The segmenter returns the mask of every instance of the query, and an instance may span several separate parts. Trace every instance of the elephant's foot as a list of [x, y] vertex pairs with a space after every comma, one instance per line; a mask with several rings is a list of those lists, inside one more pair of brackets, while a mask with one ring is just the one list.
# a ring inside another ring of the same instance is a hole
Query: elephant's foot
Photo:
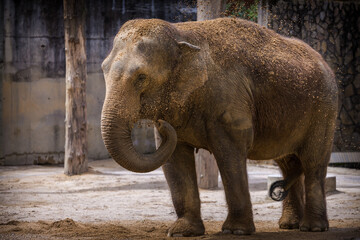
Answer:
[[282, 229], [299, 229], [299, 220], [298, 216], [294, 215], [287, 214], [283, 214], [279, 221], [279, 227]]
[[255, 226], [252, 219], [247, 219], [245, 220], [241, 219], [241, 221], [236, 219], [230, 219], [228, 218], [225, 222], [222, 227], [222, 232], [225, 234], [245, 235], [249, 235], [255, 232]]
[[322, 218], [318, 217], [305, 216], [303, 220], [301, 221], [300, 226], [300, 230], [303, 231], [319, 232], [323, 231], [327, 231], [329, 227], [329, 224], [327, 218], [325, 217]]
[[297, 211], [292, 207], [288, 206], [285, 206], [285, 209], [283, 210], [281, 218], [279, 220], [279, 227], [282, 229], [299, 229], [299, 223], [301, 218], [299, 215], [298, 211]]
[[203, 235], [205, 231], [205, 228], [201, 219], [199, 220], [195, 220], [184, 218], [179, 218], [171, 227], [168, 232], [168, 236], [171, 237], [186, 237]]

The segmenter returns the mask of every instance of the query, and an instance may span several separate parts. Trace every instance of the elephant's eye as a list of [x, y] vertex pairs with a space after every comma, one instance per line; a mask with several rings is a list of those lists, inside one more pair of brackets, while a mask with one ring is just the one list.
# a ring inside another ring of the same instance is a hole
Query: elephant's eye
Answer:
[[144, 74], [139, 74], [136, 79], [134, 83], [135, 86], [137, 87], [141, 87], [144, 82], [146, 79], [146, 75]]
[[144, 81], [146, 79], [146, 75], [144, 74], [139, 74], [137, 80], [140, 81]]

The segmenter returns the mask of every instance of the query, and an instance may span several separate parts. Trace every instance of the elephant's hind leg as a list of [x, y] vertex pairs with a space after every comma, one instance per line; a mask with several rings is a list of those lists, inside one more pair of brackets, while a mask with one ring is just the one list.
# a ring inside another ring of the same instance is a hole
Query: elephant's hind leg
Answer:
[[327, 231], [329, 226], [327, 215], [325, 188], [325, 181], [327, 170], [327, 166], [330, 159], [333, 135], [333, 128], [324, 126], [326, 127], [320, 127], [312, 131], [312, 135], [303, 147], [299, 152], [299, 157], [304, 170], [305, 180], [305, 205], [304, 216], [300, 223], [300, 231]]
[[163, 167], [166, 179], [170, 189], [173, 202], [178, 218], [178, 220], [170, 227], [168, 234], [170, 236], [194, 236], [203, 235], [205, 231], [200, 212], [200, 201], [196, 177], [194, 153], [194, 148], [184, 145], [178, 144], [171, 158]]
[[[300, 224], [300, 231], [324, 231], [328, 230], [329, 225], [327, 217], [325, 189], [326, 165], [322, 164], [318, 166], [311, 165], [313, 164], [308, 164], [308, 166], [304, 167], [305, 177], [305, 191], [306, 201], [305, 207], [304, 216]], [[327, 155], [319, 156], [319, 158], [329, 158], [330, 154]]]
[[298, 229], [300, 221], [303, 217], [304, 205], [304, 178], [302, 172], [302, 168], [301, 163], [298, 157], [294, 155], [289, 155], [283, 158], [275, 160], [280, 168], [282, 172], [284, 179], [288, 179], [294, 176], [301, 175], [291, 187], [287, 196], [284, 200], [283, 203], [282, 215], [279, 221], [279, 227], [283, 229]]

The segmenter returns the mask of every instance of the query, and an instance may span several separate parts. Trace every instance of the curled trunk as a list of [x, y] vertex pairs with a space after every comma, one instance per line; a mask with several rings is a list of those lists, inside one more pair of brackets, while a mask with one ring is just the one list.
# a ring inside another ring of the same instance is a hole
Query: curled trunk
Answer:
[[112, 158], [120, 165], [128, 170], [135, 172], [150, 172], [162, 166], [171, 156], [175, 149], [177, 141], [177, 136], [173, 127], [168, 123], [162, 120], [159, 120], [157, 126], [163, 140], [162, 144], [156, 152], [148, 154], [143, 154], [136, 151], [131, 140], [131, 128], [128, 120], [122, 119], [113, 113], [104, 111], [102, 115], [101, 127], [103, 140]]

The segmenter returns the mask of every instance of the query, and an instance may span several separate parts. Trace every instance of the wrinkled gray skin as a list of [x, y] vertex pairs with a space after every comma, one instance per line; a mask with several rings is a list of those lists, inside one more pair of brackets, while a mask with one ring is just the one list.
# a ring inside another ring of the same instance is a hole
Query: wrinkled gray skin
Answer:
[[[284, 38], [272, 31], [246, 21], [229, 19], [171, 24], [160, 20], [135, 20], [127, 22], [115, 37], [113, 49], [102, 65], [106, 83], [106, 96], [102, 113], [102, 135], [106, 146], [114, 160], [129, 170], [137, 172], [148, 172], [162, 166], [170, 189], [178, 219], [169, 230], [169, 236], [189, 236], [205, 234], [200, 212], [200, 202], [196, 178], [193, 148], [206, 148], [214, 154], [221, 174], [228, 206], [228, 215], [222, 228], [225, 233], [250, 234], [255, 231], [247, 179], [246, 158], [257, 160], [276, 159], [285, 178], [301, 173], [301, 177], [292, 187], [289, 194], [283, 203], [283, 212], [279, 224], [280, 228], [299, 228], [303, 231], [323, 231], [328, 229], [328, 223], [324, 187], [327, 165], [329, 161], [337, 111], [337, 86], [332, 72], [319, 54], [299, 40]], [[142, 154], [135, 151], [131, 141], [131, 130], [133, 123], [140, 119], [154, 120], [163, 139], [161, 146], [155, 153]]]

